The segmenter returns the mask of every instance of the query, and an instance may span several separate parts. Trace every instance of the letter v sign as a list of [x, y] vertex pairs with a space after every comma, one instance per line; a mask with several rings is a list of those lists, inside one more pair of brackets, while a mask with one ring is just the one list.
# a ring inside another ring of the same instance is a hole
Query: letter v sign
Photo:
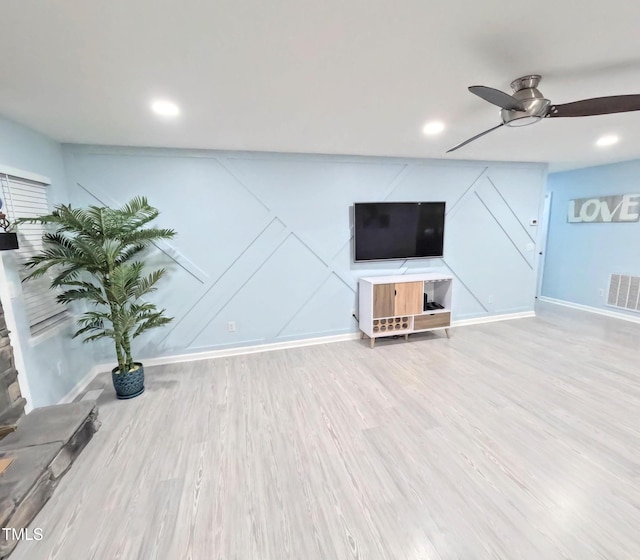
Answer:
[[602, 218], [602, 222], [612, 222], [614, 216], [620, 209], [623, 203], [622, 199], [611, 212], [607, 199], [601, 201], [601, 206], [600, 211]]

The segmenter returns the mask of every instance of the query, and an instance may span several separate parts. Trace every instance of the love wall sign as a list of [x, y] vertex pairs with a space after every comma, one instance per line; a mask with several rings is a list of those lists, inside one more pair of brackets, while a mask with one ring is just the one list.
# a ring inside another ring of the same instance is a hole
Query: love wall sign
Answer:
[[624, 222], [638, 222], [640, 219], [640, 194], [625, 194], [608, 196], [577, 199], [569, 201], [568, 218], [568, 222], [575, 223], [601, 223]]

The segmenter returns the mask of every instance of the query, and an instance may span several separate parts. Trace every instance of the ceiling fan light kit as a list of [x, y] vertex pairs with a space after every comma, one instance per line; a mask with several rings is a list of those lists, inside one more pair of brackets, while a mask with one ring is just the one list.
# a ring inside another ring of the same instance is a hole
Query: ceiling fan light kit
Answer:
[[501, 108], [500, 114], [502, 123], [479, 134], [449, 149], [447, 153], [454, 151], [502, 126], [513, 127], [519, 127], [534, 124], [545, 118], [554, 117], [569, 117], [590, 116], [635, 111], [640, 110], [640, 94], [603, 97], [583, 100], [560, 105], [555, 105], [539, 91], [538, 86], [542, 77], [536, 73], [518, 78], [510, 83], [514, 94], [510, 95], [499, 90], [485, 86], [472, 86], [468, 88], [470, 92]]

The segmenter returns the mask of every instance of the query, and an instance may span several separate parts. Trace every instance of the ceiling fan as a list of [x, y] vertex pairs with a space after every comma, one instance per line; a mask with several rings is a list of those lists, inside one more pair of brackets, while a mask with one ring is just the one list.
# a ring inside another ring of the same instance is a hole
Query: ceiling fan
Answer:
[[510, 84], [514, 94], [510, 95], [499, 90], [485, 86], [472, 86], [468, 88], [470, 92], [501, 108], [501, 116], [502, 122], [498, 125], [476, 135], [449, 149], [447, 153], [454, 151], [487, 134], [503, 126], [515, 127], [533, 124], [544, 118], [565, 117], [579, 117], [636, 111], [640, 110], [640, 94], [612, 96], [587, 99], [564, 104], [556, 105], [544, 97], [537, 87], [542, 78], [540, 75], [528, 75], [515, 80]]

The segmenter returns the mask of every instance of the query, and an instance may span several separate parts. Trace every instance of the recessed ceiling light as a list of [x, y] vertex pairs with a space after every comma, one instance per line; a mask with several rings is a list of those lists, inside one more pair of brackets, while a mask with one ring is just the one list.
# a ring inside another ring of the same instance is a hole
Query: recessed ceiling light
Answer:
[[619, 141], [619, 137], [615, 135], [606, 135], [601, 137], [596, 141], [596, 145], [600, 147], [610, 146], [611, 145], [615, 144]]
[[439, 121], [432, 121], [425, 124], [423, 128], [423, 133], [426, 135], [435, 135], [440, 133], [444, 130], [445, 126], [443, 122]]
[[151, 107], [154, 112], [159, 115], [164, 116], [168, 116], [172, 117], [180, 115], [180, 110], [178, 106], [174, 103], [166, 100], [157, 100], [152, 103]]

